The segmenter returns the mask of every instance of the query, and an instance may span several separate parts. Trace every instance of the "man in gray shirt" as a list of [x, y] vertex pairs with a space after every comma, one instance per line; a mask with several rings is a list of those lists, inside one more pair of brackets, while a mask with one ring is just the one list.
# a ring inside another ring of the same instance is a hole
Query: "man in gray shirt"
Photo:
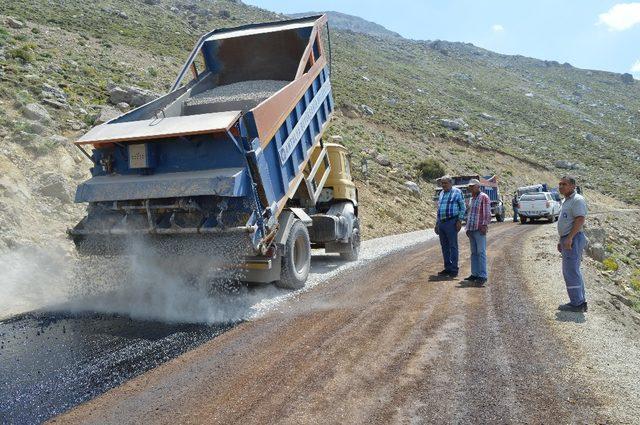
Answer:
[[565, 197], [558, 221], [558, 231], [560, 238], [558, 245], [558, 250], [562, 255], [562, 270], [570, 302], [559, 306], [560, 311], [587, 312], [587, 305], [584, 282], [580, 268], [583, 251], [586, 245], [586, 238], [582, 230], [584, 225], [587, 213], [587, 207], [584, 198], [576, 192], [576, 179], [571, 176], [563, 176], [559, 183], [559, 192]]

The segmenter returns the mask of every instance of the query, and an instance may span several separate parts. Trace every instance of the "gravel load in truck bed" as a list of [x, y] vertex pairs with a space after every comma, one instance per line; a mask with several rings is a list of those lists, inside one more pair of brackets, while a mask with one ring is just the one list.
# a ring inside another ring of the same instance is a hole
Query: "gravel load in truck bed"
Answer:
[[261, 101], [271, 96], [289, 83], [289, 81], [269, 80], [254, 80], [250, 81], [245, 81], [216, 87], [193, 96], [184, 102], [188, 106], [223, 103], [243, 101]]

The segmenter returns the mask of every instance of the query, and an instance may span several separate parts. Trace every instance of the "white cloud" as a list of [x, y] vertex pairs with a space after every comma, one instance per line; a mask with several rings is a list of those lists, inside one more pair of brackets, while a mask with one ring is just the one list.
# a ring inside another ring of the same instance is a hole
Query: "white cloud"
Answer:
[[632, 3], [620, 3], [615, 5], [606, 12], [599, 15], [598, 25], [604, 25], [608, 27], [609, 31], [623, 31], [631, 28], [636, 25], [640, 24], [640, 2], [634, 2]]
[[630, 72], [639, 76], [640, 76], [640, 59], [633, 64], [630, 70]]
[[500, 24], [494, 24], [492, 27], [492, 31], [495, 33], [499, 33], [504, 32], [504, 27]]

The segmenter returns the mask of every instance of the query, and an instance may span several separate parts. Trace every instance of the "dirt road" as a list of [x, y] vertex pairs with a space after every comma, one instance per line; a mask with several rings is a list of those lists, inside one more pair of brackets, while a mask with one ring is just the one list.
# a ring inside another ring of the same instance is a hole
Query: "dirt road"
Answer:
[[[456, 280], [437, 281], [432, 276], [441, 269], [439, 250], [435, 240], [387, 257], [370, 266], [345, 273], [332, 282], [304, 293], [268, 316], [242, 324], [215, 339], [53, 420], [62, 423], [393, 423], [590, 423], [607, 421], [598, 415], [600, 401], [579, 376], [567, 376], [565, 369], [573, 359], [534, 306], [519, 273], [519, 241], [536, 226], [493, 225], [489, 248], [490, 282], [486, 288], [469, 287]], [[461, 234], [462, 278], [469, 272], [467, 243]]]

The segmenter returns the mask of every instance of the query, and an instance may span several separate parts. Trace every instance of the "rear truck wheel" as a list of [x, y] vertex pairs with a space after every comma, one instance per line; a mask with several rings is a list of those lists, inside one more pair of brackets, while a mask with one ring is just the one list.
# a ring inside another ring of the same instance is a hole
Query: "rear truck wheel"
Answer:
[[504, 215], [500, 214], [496, 214], [496, 221], [499, 222], [503, 222], [505, 218]]
[[523, 216], [520, 216], [520, 220], [521, 224], [525, 224], [527, 222], [527, 218]]
[[361, 242], [360, 232], [359, 227], [359, 219], [356, 219], [353, 226], [352, 234], [350, 243], [351, 247], [350, 251], [340, 253], [340, 259], [347, 261], [355, 261], [358, 259], [360, 250]]
[[310, 269], [311, 251], [309, 235], [307, 228], [302, 221], [296, 220], [292, 226], [285, 244], [285, 251], [282, 260], [282, 266], [280, 280], [275, 283], [279, 287], [289, 289], [300, 289], [305, 285]]

